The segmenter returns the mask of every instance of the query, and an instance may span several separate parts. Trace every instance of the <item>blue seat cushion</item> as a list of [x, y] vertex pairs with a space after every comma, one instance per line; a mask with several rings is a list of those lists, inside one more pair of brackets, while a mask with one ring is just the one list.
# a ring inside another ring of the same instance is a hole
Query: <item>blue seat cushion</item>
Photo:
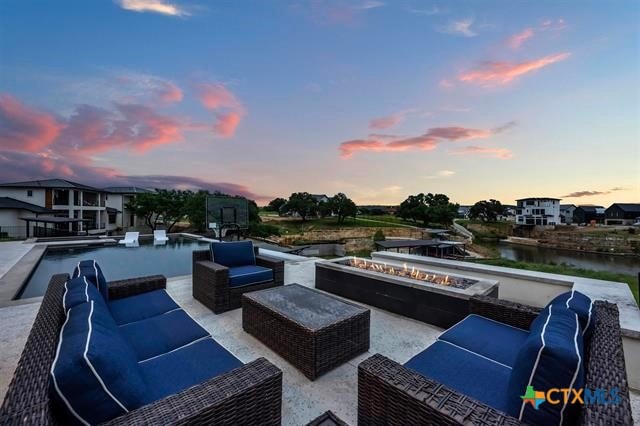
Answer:
[[240, 361], [212, 338], [207, 338], [155, 358], [139, 363], [144, 378], [149, 388], [148, 402], [152, 402], [181, 391], [198, 384], [202, 383], [211, 378], [218, 376], [244, 364]]
[[593, 308], [593, 302], [591, 298], [580, 292], [574, 290], [561, 294], [552, 300], [548, 305], [558, 305], [563, 306], [571, 310], [577, 314], [582, 330], [584, 340], [587, 341], [592, 335], [596, 319], [596, 312]]
[[85, 276], [93, 283], [104, 298], [105, 302], [109, 300], [108, 286], [107, 282], [99, 265], [95, 260], [84, 260], [79, 262], [73, 272], [72, 277], [73, 278], [80, 276]]
[[105, 301], [93, 283], [90, 283], [86, 276], [81, 276], [69, 280], [64, 284], [63, 307], [66, 312], [73, 307], [74, 307], [82, 303], [87, 303], [92, 300], [93, 300], [104, 305]]
[[449, 329], [439, 337], [439, 340], [446, 341], [509, 367], [513, 366], [521, 346], [529, 335], [528, 331], [517, 328], [480, 316], [471, 314], [463, 320]]
[[211, 247], [212, 261], [223, 266], [232, 267], [250, 265], [255, 265], [255, 256], [252, 241], [238, 241], [236, 242], [212, 242]]
[[238, 287], [273, 280], [273, 270], [268, 268], [252, 265], [245, 266], [229, 267], [229, 287]]
[[574, 312], [561, 305], [548, 305], [532, 323], [529, 337], [525, 341], [521, 348], [512, 371], [507, 394], [508, 398], [508, 413], [526, 423], [535, 424], [574, 424], [579, 414], [580, 404], [553, 404], [545, 400], [536, 408], [533, 403], [525, 402], [522, 397], [531, 385], [536, 392], [546, 392], [553, 388], [584, 388], [583, 338], [578, 318]]
[[101, 423], [122, 415], [143, 405], [146, 399], [147, 387], [143, 379], [135, 354], [119, 334], [118, 329], [106, 306], [95, 301], [90, 301], [71, 308], [61, 331], [57, 352], [51, 371], [51, 394], [53, 402], [59, 407], [62, 418], [60, 424], [94, 424]]
[[454, 390], [499, 410], [505, 412], [506, 408], [507, 390], [511, 369], [505, 366], [477, 355], [444, 341], [437, 341], [407, 362], [405, 366]]
[[119, 325], [134, 322], [159, 315], [179, 308], [175, 301], [171, 298], [165, 290], [155, 290], [120, 299], [116, 299], [109, 301], [108, 306], [115, 321]]
[[157, 316], [126, 324], [119, 327], [121, 333], [137, 355], [138, 360], [145, 360], [168, 352], [208, 336], [208, 332], [194, 321], [184, 310], [178, 309]]

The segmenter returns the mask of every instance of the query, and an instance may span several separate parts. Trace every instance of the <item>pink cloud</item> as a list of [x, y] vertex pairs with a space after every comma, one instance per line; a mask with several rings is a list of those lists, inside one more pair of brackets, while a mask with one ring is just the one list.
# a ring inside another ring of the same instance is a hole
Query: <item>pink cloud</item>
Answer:
[[227, 113], [218, 114], [216, 123], [214, 125], [214, 129], [217, 134], [223, 137], [229, 137], [234, 135], [235, 131], [241, 120], [242, 116], [239, 112], [229, 112]]
[[208, 109], [228, 108], [239, 109], [241, 108], [241, 104], [233, 93], [220, 83], [202, 83], [197, 86], [199, 98], [203, 106]]
[[561, 18], [557, 19], [549, 19], [542, 22], [539, 27], [540, 31], [561, 31], [567, 28], [567, 24], [565, 20]]
[[0, 147], [5, 150], [18, 151], [37, 152], [45, 148], [55, 140], [64, 126], [57, 121], [55, 117], [47, 113], [33, 109], [25, 105], [9, 94], [0, 94]]
[[507, 40], [507, 44], [513, 49], [517, 49], [527, 40], [534, 36], [534, 30], [530, 27], [525, 29], [519, 33], [513, 35]]
[[511, 150], [504, 148], [493, 148], [474, 146], [469, 146], [464, 148], [452, 151], [453, 154], [458, 155], [468, 155], [468, 154], [485, 156], [492, 157], [500, 159], [509, 159], [513, 157], [513, 154]]
[[481, 68], [464, 72], [458, 76], [458, 80], [470, 84], [477, 84], [483, 86], [489, 86], [505, 84], [514, 80], [526, 74], [530, 73], [547, 66], [566, 59], [572, 54], [565, 52], [529, 61], [518, 63], [513, 63], [504, 61], [500, 62], [485, 62]]
[[515, 123], [511, 122], [502, 126], [491, 129], [481, 129], [467, 128], [458, 126], [440, 127], [432, 128], [422, 135], [413, 137], [404, 137], [385, 135], [385, 137], [380, 137], [377, 135], [371, 135], [366, 139], [359, 139], [342, 142], [339, 147], [342, 158], [351, 158], [355, 152], [360, 151], [387, 152], [400, 151], [405, 151], [411, 149], [416, 149], [426, 151], [435, 149], [440, 142], [445, 141], [462, 141], [476, 139], [484, 139], [513, 127]]
[[387, 116], [375, 118], [369, 121], [369, 129], [387, 129], [393, 127], [403, 121], [406, 117], [413, 110], [404, 110]]
[[449, 88], [454, 87], [454, 83], [447, 79], [441, 79], [438, 85], [443, 88]]
[[169, 81], [165, 81], [158, 87], [156, 92], [162, 102], [167, 103], [173, 103], [180, 102], [183, 98], [183, 92], [178, 86], [173, 83]]

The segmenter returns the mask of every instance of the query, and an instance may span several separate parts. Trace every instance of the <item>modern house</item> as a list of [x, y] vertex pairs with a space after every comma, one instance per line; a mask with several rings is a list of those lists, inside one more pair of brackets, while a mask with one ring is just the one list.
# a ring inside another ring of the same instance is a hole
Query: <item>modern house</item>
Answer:
[[573, 204], [561, 204], [560, 207], [560, 222], [564, 224], [572, 224], [574, 220], [573, 221], [574, 215], [574, 211], [576, 210], [576, 206]]
[[560, 199], [544, 197], [532, 197], [517, 200], [516, 221], [516, 225], [527, 226], [554, 226], [560, 223]]
[[325, 194], [310, 194], [315, 200], [318, 203], [325, 203], [329, 201], [329, 197]]
[[[4, 208], [2, 220], [10, 223], [0, 223], [0, 226], [24, 226], [29, 230], [35, 223], [52, 224], [50, 229], [65, 233], [80, 233], [97, 234], [106, 232], [107, 222], [106, 199], [108, 194], [103, 190], [63, 179], [47, 179], [31, 181], [0, 184], [0, 196], [11, 200], [5, 200], [6, 207], [14, 203], [14, 208]], [[19, 205], [20, 202], [30, 205], [29, 210], [23, 205]], [[50, 216], [46, 219], [40, 216], [45, 213]], [[47, 209], [39, 213], [38, 208]], [[35, 213], [30, 215], [24, 212]]]
[[[0, 197], [0, 239], [15, 238], [26, 238], [27, 232], [26, 225], [22, 219], [33, 217], [37, 217], [40, 215], [49, 216], [53, 215], [53, 211], [47, 208], [8, 197]], [[29, 234], [34, 234], [35, 221], [30, 224]]]
[[460, 205], [458, 208], [457, 213], [457, 217], [461, 219], [468, 219], [469, 217], [469, 213], [472, 206], [470, 205]]
[[605, 225], [631, 225], [639, 221], [640, 221], [640, 203], [614, 203], [605, 210]]
[[517, 206], [515, 205], [503, 205], [504, 211], [502, 215], [498, 215], [498, 220], [503, 221], [508, 221], [515, 222], [516, 220]]
[[582, 205], [575, 208], [573, 215], [573, 222], [579, 224], [604, 223], [605, 215], [605, 209], [603, 206], [587, 205]]
[[152, 193], [150, 189], [131, 186], [129, 187], [109, 187], [102, 189], [107, 192], [106, 207], [108, 219], [107, 229], [110, 231], [118, 229], [124, 230], [146, 226], [144, 222], [133, 213], [129, 211], [126, 207], [134, 196], [143, 193]]

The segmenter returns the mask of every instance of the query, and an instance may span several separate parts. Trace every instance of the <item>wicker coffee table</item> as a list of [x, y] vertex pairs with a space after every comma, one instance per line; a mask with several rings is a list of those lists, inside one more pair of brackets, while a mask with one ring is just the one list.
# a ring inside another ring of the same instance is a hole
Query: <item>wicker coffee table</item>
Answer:
[[279, 287], [244, 294], [242, 298], [242, 317], [243, 329], [258, 339], [287, 360], [312, 380], [369, 349], [370, 310], [298, 284], [291, 284]]

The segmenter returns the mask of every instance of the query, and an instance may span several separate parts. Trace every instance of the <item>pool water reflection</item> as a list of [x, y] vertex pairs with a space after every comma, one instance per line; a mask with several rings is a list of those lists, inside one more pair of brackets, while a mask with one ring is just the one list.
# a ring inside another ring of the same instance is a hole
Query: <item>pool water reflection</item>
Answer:
[[140, 247], [125, 247], [121, 245], [97, 246], [74, 248], [49, 248], [43, 257], [19, 296], [21, 299], [40, 296], [44, 294], [49, 281], [52, 275], [60, 273], [71, 273], [79, 261], [87, 259], [95, 259], [101, 266], [107, 280], [114, 280], [159, 274], [171, 277], [191, 274], [191, 267], [192, 251], [207, 248], [208, 243], [182, 237], [171, 238], [167, 245], [153, 245], [153, 239], [140, 239]]

